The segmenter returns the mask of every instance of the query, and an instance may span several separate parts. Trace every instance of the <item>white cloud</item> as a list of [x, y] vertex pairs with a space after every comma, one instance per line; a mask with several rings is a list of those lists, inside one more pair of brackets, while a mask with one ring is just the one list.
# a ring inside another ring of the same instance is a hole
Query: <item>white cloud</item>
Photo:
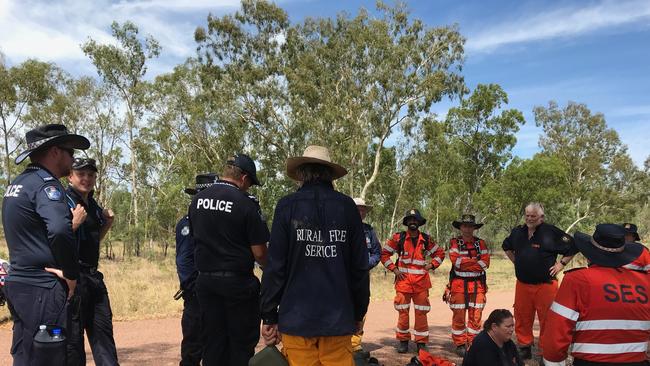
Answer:
[[79, 47], [90, 37], [102, 43], [114, 42], [110, 34], [110, 25], [114, 20], [121, 23], [127, 20], [133, 21], [139, 28], [142, 35], [151, 34], [158, 40], [163, 49], [161, 58], [170, 57], [181, 60], [193, 54], [195, 48], [193, 36], [196, 20], [190, 20], [192, 15], [204, 18], [208, 13], [239, 6], [239, 0], [200, 1], [186, 2], [156, 0], [152, 1], [123, 1], [113, 5], [109, 0], [68, 0], [55, 2], [32, 0], [0, 0], [0, 50], [12, 64], [20, 63], [28, 58], [36, 58], [45, 61], [53, 61], [58, 63], [89, 62]]
[[595, 5], [580, 8], [572, 7], [559, 8], [536, 14], [525, 14], [514, 19], [510, 19], [482, 31], [476, 32], [468, 37], [466, 49], [471, 52], [488, 52], [505, 45], [557, 38], [571, 37], [599, 30], [638, 22], [650, 19], [650, 1], [644, 0], [633, 0], [629, 1], [605, 1]]

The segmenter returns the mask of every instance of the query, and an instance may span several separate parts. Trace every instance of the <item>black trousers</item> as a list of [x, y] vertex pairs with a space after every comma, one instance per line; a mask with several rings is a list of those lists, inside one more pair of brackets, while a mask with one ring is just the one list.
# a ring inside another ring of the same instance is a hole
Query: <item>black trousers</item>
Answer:
[[8, 302], [10, 312], [13, 318], [13, 334], [11, 352], [14, 366], [24, 366], [54, 364], [60, 361], [44, 359], [43, 355], [36, 354], [33, 350], [33, 339], [40, 325], [53, 325], [65, 329], [66, 325], [67, 286], [57, 281], [53, 288], [46, 288], [15, 282], [7, 282], [4, 289]]
[[70, 303], [68, 315], [69, 319], [68, 360], [67, 366], [86, 365], [86, 356], [84, 346], [84, 330], [87, 336], [92, 351], [94, 362], [97, 366], [112, 366], [119, 365], [113, 333], [112, 316], [108, 294], [101, 272], [95, 271], [91, 272], [81, 271], [75, 294]]
[[183, 338], [181, 344], [181, 357], [180, 366], [199, 366], [201, 361], [202, 347], [203, 343], [201, 338], [202, 336], [201, 332], [202, 328], [201, 315], [198, 298], [194, 289], [192, 289], [183, 294], [184, 305], [181, 322]]
[[233, 366], [247, 366], [249, 360], [254, 354], [254, 350], [260, 336], [260, 317], [259, 298], [260, 284], [258, 279], [252, 275], [232, 277], [216, 277], [203, 274], [199, 274], [196, 287], [202, 313], [205, 344], [203, 350], [203, 366], [210, 366], [224, 365]]

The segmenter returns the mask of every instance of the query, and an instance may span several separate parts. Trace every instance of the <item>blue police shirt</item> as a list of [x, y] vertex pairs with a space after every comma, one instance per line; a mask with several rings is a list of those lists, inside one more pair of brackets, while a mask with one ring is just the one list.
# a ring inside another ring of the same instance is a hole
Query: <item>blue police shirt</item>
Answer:
[[175, 231], [176, 235], [176, 266], [181, 288], [186, 289], [194, 280], [198, 273], [194, 260], [195, 242], [190, 234], [189, 217], [185, 216], [178, 221]]
[[64, 276], [69, 279], [77, 279], [79, 274], [78, 257], [72, 230], [72, 214], [67, 204], [65, 191], [59, 180], [43, 167], [35, 164], [27, 167], [7, 188], [3, 199], [2, 214], [4, 232], [8, 247], [11, 267], [6, 282], [19, 282], [42, 287], [50, 288], [54, 286], [57, 280], [56, 276], [45, 271], [44, 267], [52, 267], [62, 269]]
[[272, 226], [267, 263], [262, 277], [261, 302], [262, 318], [265, 324], [277, 324], [282, 333], [304, 337], [335, 336], [351, 334], [355, 331], [355, 321], [360, 321], [366, 314], [369, 298], [368, 256], [361, 219], [354, 201], [349, 197], [334, 190], [331, 184], [323, 183], [303, 184], [297, 192], [284, 197], [277, 203]]
[[364, 232], [365, 236], [365, 240], [369, 258], [368, 260], [370, 269], [374, 268], [378, 264], [380, 260], [381, 252], [381, 246], [376, 234], [372, 226], [366, 223], [363, 223]]
[[87, 216], [83, 223], [78, 228], [75, 233], [78, 245], [79, 257], [80, 263], [86, 266], [97, 268], [100, 254], [100, 233], [102, 228], [106, 223], [103, 214], [103, 209], [93, 197], [94, 192], [90, 192], [86, 201], [84, 201], [81, 195], [72, 187], [68, 187], [67, 192], [70, 207], [73, 208], [78, 204], [82, 205], [87, 212]]

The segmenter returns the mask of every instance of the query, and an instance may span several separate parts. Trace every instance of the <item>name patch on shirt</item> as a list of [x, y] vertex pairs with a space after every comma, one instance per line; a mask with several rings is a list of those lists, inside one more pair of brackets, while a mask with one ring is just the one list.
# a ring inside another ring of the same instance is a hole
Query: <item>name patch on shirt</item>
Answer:
[[209, 210], [226, 212], [231, 213], [232, 211], [233, 202], [229, 201], [220, 200], [209, 198], [198, 198], [196, 209], [204, 209]]

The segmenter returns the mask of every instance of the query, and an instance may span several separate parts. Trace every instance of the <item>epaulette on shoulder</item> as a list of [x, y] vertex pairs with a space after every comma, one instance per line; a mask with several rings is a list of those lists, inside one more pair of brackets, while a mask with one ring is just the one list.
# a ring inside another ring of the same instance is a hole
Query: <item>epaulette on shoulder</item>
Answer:
[[565, 274], [581, 270], [587, 269], [589, 267], [576, 267], [578, 268], [574, 268], [567, 270], [566, 269], [563, 273]]
[[38, 169], [36, 172], [37, 175], [42, 178], [44, 182], [48, 182], [56, 180], [53, 176], [46, 171], [42, 169]]

